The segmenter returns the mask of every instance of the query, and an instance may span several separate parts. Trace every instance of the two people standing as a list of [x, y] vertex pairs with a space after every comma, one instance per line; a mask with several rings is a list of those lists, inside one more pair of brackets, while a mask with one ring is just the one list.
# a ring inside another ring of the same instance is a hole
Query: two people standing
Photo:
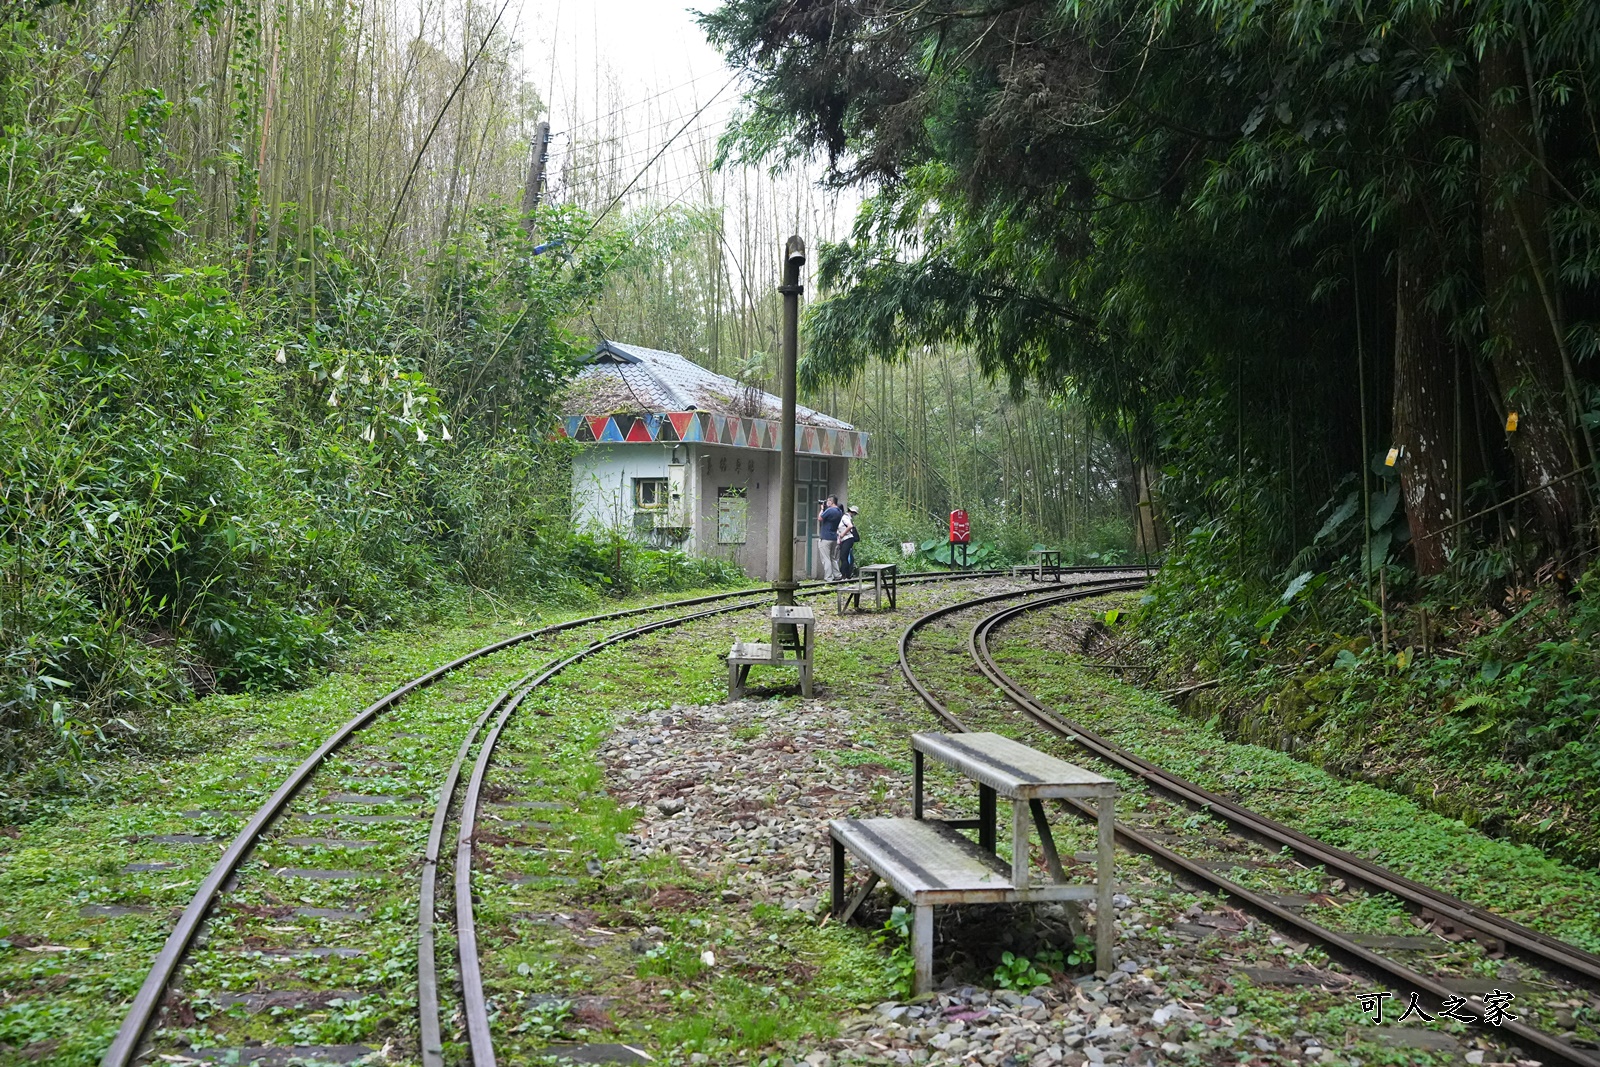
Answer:
[[832, 582], [854, 576], [853, 549], [860, 536], [854, 519], [859, 513], [858, 507], [852, 506], [847, 511], [841, 507], [836, 496], [829, 496], [824, 501], [818, 513], [819, 540], [821, 544], [824, 581]]

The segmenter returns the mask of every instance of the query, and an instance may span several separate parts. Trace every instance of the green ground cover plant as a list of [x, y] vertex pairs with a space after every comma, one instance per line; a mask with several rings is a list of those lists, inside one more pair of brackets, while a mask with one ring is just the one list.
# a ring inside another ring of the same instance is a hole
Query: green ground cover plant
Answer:
[[[217, 694], [176, 710], [166, 752], [131, 752], [101, 761], [92, 791], [60, 800], [0, 843], [0, 1046], [63, 1065], [95, 1064], [170, 927], [170, 913], [183, 904], [245, 817], [332, 728], [376, 697], [434, 666], [496, 640], [583, 612], [554, 606], [546, 612], [515, 617], [462, 614], [452, 626], [431, 626], [423, 643], [415, 630], [362, 635], [341, 653], [340, 670], [298, 692]], [[223, 1006], [219, 994], [305, 986], [357, 990], [360, 995], [317, 1017], [296, 1019], [295, 1039], [313, 1043], [357, 1042], [414, 1027], [416, 884], [382, 873], [408, 869], [428, 833], [426, 821], [363, 825], [359, 836], [379, 844], [356, 852], [333, 845], [293, 845], [281, 839], [312, 832], [291, 820], [274, 831], [243, 868], [250, 877], [220, 908], [205, 947], [183, 973], [180, 1016], [191, 1021], [161, 1038], [214, 1046], [282, 1032], [274, 1015], [252, 1016], [243, 1005]], [[428, 798], [452, 756], [462, 723], [513, 679], [587, 637], [570, 636], [510, 649], [416, 694], [358, 735], [331, 762], [335, 789]], [[357, 947], [384, 951], [346, 959], [284, 960], [252, 953], [305, 938], [316, 944], [350, 945], [351, 929], [337, 922], [284, 918], [285, 906], [347, 905], [353, 893], [372, 921], [359, 927]], [[300, 882], [263, 876], [277, 866], [371, 869], [375, 878], [360, 882]], [[604, 846], [630, 819], [604, 807], [594, 813], [587, 839]], [[150, 838], [174, 833], [218, 837], [219, 843], [160, 843]], [[94, 906], [134, 907], [128, 914], [94, 915]], [[162, 865], [150, 870], [125, 871], [130, 862]], [[593, 789], [594, 768], [576, 786]], [[332, 810], [314, 798], [309, 810]], [[373, 769], [373, 758], [398, 766]], [[576, 752], [590, 739], [578, 733]]]
[[[1080, 721], [1139, 755], [1209, 789], [1234, 795], [1249, 807], [1325, 841], [1592, 951], [1600, 949], [1600, 876], [1533, 847], [1490, 836], [1460, 820], [1432, 811], [1411, 797], [1335, 774], [1281, 751], [1229, 739], [1218, 722], [1197, 723], [1153, 691], [1136, 687], [1089, 665], [1071, 649], [1073, 633], [1103, 618], [1108, 609], [1131, 607], [1138, 598], [1123, 596], [1025, 616], [1002, 632], [997, 654], [1002, 666], [1068, 719]], [[1379, 930], [1393, 913], [1376, 907], [1367, 918]], [[1076, 620], [1076, 627], [1062, 627], [1064, 618]]]
[[[475, 883], [497, 1038], [524, 1063], [558, 1040], [621, 1040], [647, 1045], [664, 1062], [759, 1062], [787, 1042], [825, 1039], [848, 1014], [894, 996], [904, 972], [896, 934], [828, 923], [774, 905], [728, 906], [723, 889], [665, 854], [632, 863], [623, 842], [638, 813], [609, 799], [597, 751], [621, 716], [723, 699], [719, 647], [762, 628], [756, 613], [716, 618], [642, 639], [573, 668], [513, 718], [489, 783], [491, 802], [546, 802], [534, 850], [488, 836]], [[0, 984], [7, 992], [3, 1042], [65, 1064], [91, 1064], [117, 1021], [116, 1003], [136, 986], [173, 907], [182, 902], [212, 853], [202, 847], [153, 844], [148, 834], [204, 830], [226, 834], [296, 758], [353, 709], [428, 666], [561, 613], [535, 619], [483, 615], [431, 631], [427, 646], [412, 631], [359, 637], [342, 655], [343, 670], [299, 693], [214, 695], [183, 714], [187, 748], [170, 758], [136, 754], [113, 762], [100, 792], [48, 813], [0, 842]], [[1370, 786], [1341, 782], [1286, 755], [1230, 743], [1195, 727], [1155, 696], [1109, 679], [1065, 651], [1061, 620], [1042, 612], [1001, 633], [1001, 662], [1058, 706], [1206, 785], [1237, 791], [1255, 806], [1333, 841], [1590, 947], [1600, 942], [1592, 923], [1600, 887], [1589, 875], [1441, 818]], [[402, 1059], [414, 1025], [414, 960], [408, 948], [349, 959], [283, 962], [251, 955], [252, 946], [280, 944], [285, 920], [269, 910], [284, 903], [325, 904], [345, 899], [320, 882], [283, 891], [257, 880], [224, 920], [183, 986], [193, 1017], [162, 1037], [214, 1047], [253, 1036], [282, 1038], [282, 1023], [221, 1002], [222, 993], [314, 981], [362, 993], [293, 1020], [295, 1038], [322, 1041], [395, 1039]], [[1363, 1062], [1423, 1063], [1416, 1053], [1371, 1048], [1349, 992], [1217, 985], [1214, 976], [1243, 964], [1325, 966], [1319, 953], [1261, 929], [1163, 954], [1150, 968], [1171, 993], [1215, 1011], [1236, 1008], [1238, 1027], [1309, 1031]], [[850, 746], [813, 754], [821, 769], [882, 765], [883, 792], [865, 798], [869, 813], [904, 812], [908, 731], [935, 727], [898, 679], [895, 647], [905, 612], [833, 633], [818, 651], [823, 702], [853, 709]], [[423, 795], [448, 759], [462, 722], [521, 671], [589, 638], [584, 633], [489, 660], [424, 692], [376, 724], [338, 766], [337, 788]], [[362, 827], [380, 845], [360, 853], [269, 842], [253, 865], [394, 867], [419, 849], [425, 823]], [[1142, 948], [1192, 906], [1220, 907], [1216, 899], [1187, 892], [1136, 857], [1125, 857], [1134, 902], [1122, 921], [1147, 926]], [[345, 883], [370, 910], [384, 943], [408, 944], [415, 918], [414, 881]], [[1082, 968], [1062, 948], [1060, 958], [1030, 948], [973, 960], [986, 984], [1000, 965], [1013, 985]], [[965, 637], [958, 626], [924, 650], [929, 681], [983, 699], [953, 655]], [[1340, 928], [1392, 933], [1405, 913], [1379, 897], [1364, 897], [1339, 912]], [[970, 787], [930, 773], [930, 803], [965, 812], [973, 803]], [[728, 728], [737, 744], [761, 745], [783, 715]], [[155, 908], [150, 915], [83, 916], [82, 905], [133, 901]], [[1063, 855], [1092, 846], [1092, 827], [1064, 820], [1059, 829]], [[1230, 1030], [1186, 1030], [1174, 1023], [1174, 1041], [1228, 1042]], [[908, 590], [907, 610], [923, 610], [960, 591]], [[598, 1014], [579, 999], [598, 994], [641, 1007]], [[642, 953], [613, 931], [660, 926]], [[154, 859], [179, 863], [173, 869], [123, 873], [124, 863]], [[1132, 597], [1090, 605], [1078, 621], [1100, 619]], [[335, 922], [313, 930], [324, 943], [343, 944]], [[218, 814], [180, 821], [172, 811], [191, 806]], [[1482, 958], [1483, 976], [1495, 977], [1502, 962]], [[775, 709], [799, 707], [793, 696], [773, 696]], [[1040, 744], [1014, 721], [1005, 729]], [[380, 753], [399, 768], [365, 762]]]
[[1488, 552], [1437, 578], [1425, 579], [1391, 559], [1366, 574], [1350, 551], [1363, 549], [1360, 529], [1339, 531], [1344, 547], [1316, 545], [1276, 581], [1238, 577], [1233, 540], [1220, 528], [1199, 529], [1169, 556], [1167, 564], [1120, 630], [1112, 658], [1140, 658], [1161, 666], [1170, 687], [1215, 680], [1219, 687], [1191, 695], [1184, 706], [1198, 719], [1214, 719], [1236, 738], [1282, 749], [1341, 774], [1390, 787], [1445, 815], [1583, 862], [1600, 855], [1600, 564], [1570, 575], [1534, 571], [1527, 561]]
[[[824, 1040], [851, 1009], [893, 996], [899, 973], [894, 957], [885, 965], [869, 933], [852, 927], [817, 924], [815, 916], [761, 902], [746, 908], [721, 901], [719, 886], [664, 854], [639, 862], [629, 859], [621, 839], [639, 813], [614, 807], [600, 791], [599, 749], [616, 721], [630, 712], [717, 703], [726, 698], [723, 662], [713, 651], [762, 627], [758, 614], [721, 616], [643, 639], [575, 666], [530, 698], [506, 734], [496, 783], [521, 798], [565, 801], [554, 832], [533, 854], [510, 843], [489, 850], [496, 875], [479, 878], [480, 924], [488, 933], [485, 984], [497, 1004], [496, 1033], [504, 1056], [535, 1063], [550, 1037], [644, 1045], [667, 1063], [687, 1063], [692, 1055], [709, 1056], [712, 1063], [761, 1062], [762, 1050], [800, 1038]], [[584, 938], [585, 931], [532, 924], [531, 918], [576, 908], [596, 930], [658, 925], [657, 945], [639, 953], [622, 937]], [[570, 1017], [554, 1035], [545, 1032], [539, 1004], [579, 996], [616, 998], [616, 1007], [602, 1017]], [[818, 665], [848, 685], [854, 648], [836, 644]], [[744, 744], [761, 736], [750, 726], [732, 732]]]

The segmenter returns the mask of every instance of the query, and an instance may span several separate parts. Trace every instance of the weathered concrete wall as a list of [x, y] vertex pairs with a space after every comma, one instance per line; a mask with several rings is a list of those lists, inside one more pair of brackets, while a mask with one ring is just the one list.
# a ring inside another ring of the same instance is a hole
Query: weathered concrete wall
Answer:
[[[690, 535], [682, 547], [693, 553], [730, 559], [752, 577], [776, 579], [779, 531], [779, 496], [776, 490], [780, 458], [777, 452], [703, 444], [680, 444], [675, 455], [684, 461]], [[634, 531], [634, 478], [667, 478], [674, 455], [673, 447], [656, 444], [598, 444], [586, 444], [574, 455], [572, 482], [574, 524], [582, 529]], [[718, 489], [737, 485], [746, 489], [747, 519], [746, 539], [742, 544], [723, 544], [718, 541]], [[796, 579], [822, 576], [821, 555], [814, 539], [802, 537], [795, 542]], [[828, 461], [828, 490], [847, 502], [848, 460], [833, 458]]]
[[[776, 566], [769, 544], [770, 524], [775, 521], [775, 486], [778, 464], [778, 454], [758, 450], [700, 445], [695, 445], [692, 476], [695, 480], [694, 498], [697, 502], [693, 542], [699, 554], [731, 559], [752, 577], [771, 578]], [[718, 539], [718, 489], [735, 486], [746, 489], [747, 511], [746, 540], [741, 544], [721, 544]]]
[[658, 445], [589, 444], [581, 448], [574, 457], [572, 486], [574, 524], [580, 528], [632, 530], [633, 522], [633, 478], [666, 478], [670, 450]]

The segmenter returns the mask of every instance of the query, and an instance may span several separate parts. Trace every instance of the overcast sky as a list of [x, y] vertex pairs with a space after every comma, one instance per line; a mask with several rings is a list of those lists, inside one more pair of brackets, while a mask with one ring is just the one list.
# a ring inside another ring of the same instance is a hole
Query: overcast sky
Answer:
[[[685, 142], [714, 135], [731, 112], [737, 97], [737, 86], [725, 88], [732, 74], [702, 35], [689, 5], [675, 0], [522, 0], [519, 30], [527, 73], [550, 107], [553, 132], [570, 137], [594, 136], [603, 128], [614, 132], [621, 121], [638, 137], [651, 130], [655, 142], [666, 138], [703, 104], [724, 90], [679, 140]], [[695, 6], [714, 9], [719, 0], [701, 0]]]
[[718, 0], [705, 0], [693, 6], [672, 0], [522, 0], [521, 34], [530, 73], [547, 88], [553, 54], [557, 100], [573, 93], [591, 98], [596, 67], [606, 66], [626, 76], [641, 97], [693, 78], [725, 71], [720, 55], [704, 40], [690, 7], [715, 8]]
[[[575, 199], [575, 190], [561, 186], [565, 153], [576, 143], [602, 143], [619, 155], [618, 171], [639, 181], [623, 204], [692, 202], [705, 196], [696, 162], [707, 159], [737, 106], [741, 86], [698, 27], [693, 8], [714, 10], [722, 0], [522, 0], [516, 31], [526, 75], [548, 104], [553, 136], [549, 178], [554, 199]], [[765, 173], [734, 171], [719, 176], [718, 185], [732, 227], [743, 210], [753, 209], [762, 219], [748, 218], [749, 232], [764, 248], [791, 232], [801, 232], [812, 242], [842, 235], [859, 199], [853, 192], [841, 195], [810, 188], [804, 173], [777, 180]], [[734, 199], [751, 198], [751, 208], [735, 209]], [[675, 138], [670, 149], [656, 156], [668, 138]]]

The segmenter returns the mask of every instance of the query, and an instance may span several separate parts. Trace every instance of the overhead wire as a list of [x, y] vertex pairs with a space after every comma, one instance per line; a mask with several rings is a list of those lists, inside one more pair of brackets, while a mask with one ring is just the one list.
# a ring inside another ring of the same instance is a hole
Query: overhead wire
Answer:
[[[679, 123], [682, 116], [675, 116], [666, 122], [640, 130], [624, 132], [607, 138], [592, 141], [582, 140], [571, 140], [563, 150], [565, 154], [588, 152], [595, 153], [606, 159], [635, 160], [651, 153], [657, 146], [650, 134], [659, 129]], [[719, 135], [728, 116], [724, 115], [704, 115], [691, 132], [698, 133], [716, 131]], [[647, 144], [614, 153], [605, 153], [605, 147], [609, 145], [619, 145], [647, 137]], [[675, 136], [682, 137], [681, 129]]]
[[[625, 126], [617, 132], [603, 137], [588, 138], [581, 136], [574, 136], [578, 131], [576, 127], [564, 127], [554, 131], [554, 136], [569, 139], [572, 143], [601, 144], [630, 139], [640, 135], [669, 127], [681, 119], [684, 109], [678, 109], [673, 113], [639, 127], [630, 128]], [[735, 104], [730, 102], [727, 106], [731, 109]]]
[[[627, 158], [598, 160], [588, 163], [576, 163], [589, 173], [563, 180], [563, 188], [593, 188], [619, 179], [621, 175], [629, 169], [631, 161], [640, 157], [636, 155]], [[680, 145], [681, 149], [689, 150], [706, 147], [715, 144], [721, 134], [714, 134]], [[674, 157], [679, 159], [683, 157], [675, 153]]]
[[[623, 154], [595, 156], [574, 152], [558, 156], [564, 166], [569, 164], [575, 168], [581, 168], [593, 174], [601, 174], [618, 171], [628, 171], [640, 160], [653, 155], [659, 150], [660, 145], [651, 145], [645, 148]], [[702, 129], [695, 132], [701, 135], [677, 145], [679, 151], [672, 153], [675, 158], [690, 150], [699, 149], [713, 145], [720, 139], [721, 133], [714, 129]]]
[[564, 132], [575, 131], [598, 123], [634, 108], [642, 106], [685, 87], [696, 84], [721, 72], [717, 71], [710, 71], [696, 77], [659, 91], [641, 99], [618, 107], [607, 113], [565, 127]]
[[681, 133], [685, 130], [738, 79], [739, 75], [736, 71], [713, 96], [693, 114], [680, 130], [665, 142], [657, 152], [639, 171], [626, 187], [614, 196], [611, 201], [593, 221], [584, 236], [585, 238], [594, 231], [622, 198], [627, 195], [643, 174], [666, 152]]

